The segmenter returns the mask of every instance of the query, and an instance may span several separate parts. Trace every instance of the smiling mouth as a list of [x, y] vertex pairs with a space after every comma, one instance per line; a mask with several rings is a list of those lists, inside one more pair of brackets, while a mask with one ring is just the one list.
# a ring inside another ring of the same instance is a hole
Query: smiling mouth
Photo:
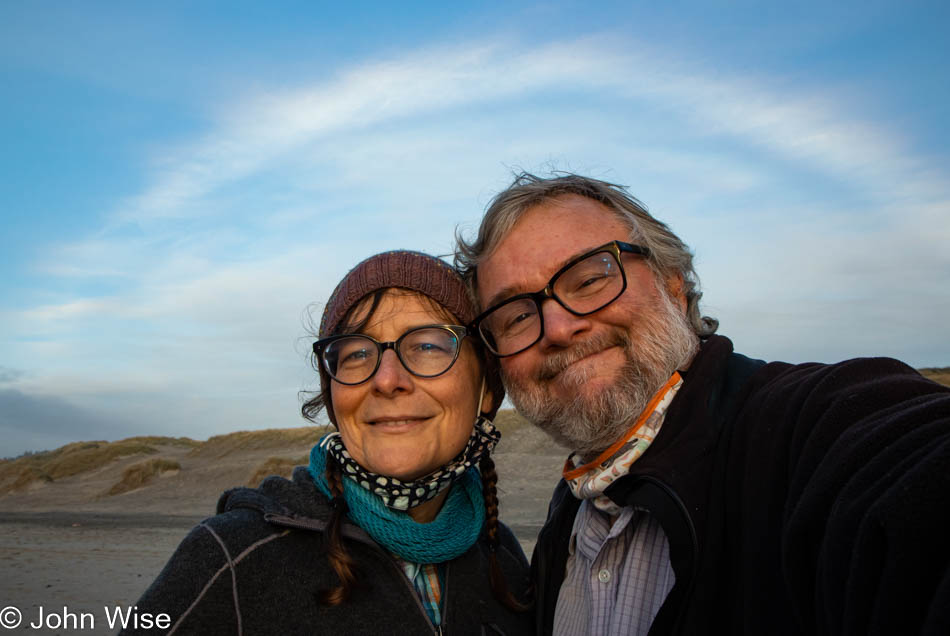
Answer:
[[598, 350], [585, 352], [581, 356], [573, 355], [568, 359], [564, 359], [557, 361], [557, 363], [542, 370], [540, 377], [543, 381], [550, 381], [554, 380], [577, 365], [589, 360], [617, 346], [618, 345], [611, 345]]
[[407, 428], [421, 423], [429, 419], [429, 416], [413, 417], [400, 417], [395, 418], [389, 417], [372, 420], [368, 420], [367, 423], [372, 426], [377, 427], [397, 430], [401, 428]]

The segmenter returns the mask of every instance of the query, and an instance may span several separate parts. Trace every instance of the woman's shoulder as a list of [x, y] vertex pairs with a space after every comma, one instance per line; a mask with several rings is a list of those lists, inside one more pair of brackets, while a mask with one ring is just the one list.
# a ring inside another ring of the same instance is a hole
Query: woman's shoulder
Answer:
[[209, 519], [219, 519], [216, 523], [226, 523], [234, 517], [245, 518], [253, 513], [262, 518], [274, 516], [310, 517], [324, 520], [329, 515], [329, 502], [327, 497], [317, 488], [305, 466], [297, 466], [290, 480], [274, 475], [265, 478], [255, 487], [240, 486], [229, 489], [220, 494], [216, 507], [216, 516]]
[[[180, 633], [236, 633], [243, 623], [246, 632], [268, 633], [261, 629], [247, 629], [250, 624], [280, 624], [291, 620], [285, 606], [304, 607], [312, 598], [312, 589], [330, 586], [332, 574], [323, 561], [325, 553], [320, 547], [323, 535], [319, 530], [320, 519], [311, 517], [326, 507], [326, 497], [304, 480], [269, 477], [256, 488], [234, 488], [224, 493], [219, 500], [218, 513], [199, 522], [182, 541], [163, 570], [137, 603], [140, 610], [167, 613]], [[242, 597], [239, 605], [237, 581], [241, 582]], [[297, 529], [318, 531], [301, 533]], [[288, 629], [276, 629], [286, 634]]]
[[257, 512], [260, 516], [285, 515], [325, 519], [329, 512], [328, 499], [314, 484], [306, 467], [298, 466], [289, 480], [279, 476], [266, 477], [257, 487], [238, 487], [227, 490], [220, 497], [217, 504], [217, 515], [225, 515], [231, 511], [246, 510]]
[[498, 524], [498, 530], [499, 550], [507, 554], [525, 568], [529, 565], [522, 547], [518, 539], [509, 526], [499, 521]]
[[[290, 522], [296, 522], [296, 527], [304, 527], [309, 523], [315, 531], [325, 518], [328, 507], [326, 497], [315, 488], [305, 470], [290, 480], [275, 476], [267, 477], [257, 488], [243, 487], [232, 488], [221, 495], [217, 505], [217, 514], [206, 518], [195, 525], [179, 545], [169, 564], [195, 572], [199, 570], [214, 572], [223, 566], [233, 567], [246, 560], [254, 560], [254, 556], [262, 550], [270, 554], [275, 550], [282, 550], [286, 540], [295, 528]], [[323, 533], [305, 533], [306, 536], [315, 537]]]
[[235, 487], [222, 493], [217, 503], [215, 515], [205, 518], [196, 525], [182, 543], [180, 549], [195, 546], [200, 550], [205, 550], [210, 545], [216, 545], [228, 553], [240, 552], [255, 543], [296, 526], [321, 529], [329, 514], [328, 499], [314, 485], [305, 467], [296, 467], [294, 477], [290, 480], [277, 476], [266, 477], [257, 487]]

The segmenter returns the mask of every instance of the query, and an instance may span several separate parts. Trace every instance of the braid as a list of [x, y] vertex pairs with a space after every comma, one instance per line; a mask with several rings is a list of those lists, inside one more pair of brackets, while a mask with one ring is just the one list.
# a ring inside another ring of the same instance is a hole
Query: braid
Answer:
[[340, 582], [338, 587], [320, 592], [320, 599], [323, 604], [333, 606], [340, 605], [348, 599], [356, 580], [355, 573], [355, 562], [345, 549], [341, 537], [342, 518], [345, 514], [345, 505], [343, 497], [343, 487], [341, 469], [332, 456], [327, 456], [326, 479], [333, 498], [331, 502], [332, 509], [326, 532], [327, 557]]
[[528, 606], [519, 602], [511, 592], [506, 581], [496, 554], [500, 542], [498, 535], [498, 501], [496, 488], [497, 480], [497, 475], [493, 461], [487, 452], [481, 458], [479, 467], [483, 485], [483, 495], [486, 511], [485, 528], [489, 546], [490, 574], [490, 581], [493, 593], [497, 600], [513, 611], [527, 611]]

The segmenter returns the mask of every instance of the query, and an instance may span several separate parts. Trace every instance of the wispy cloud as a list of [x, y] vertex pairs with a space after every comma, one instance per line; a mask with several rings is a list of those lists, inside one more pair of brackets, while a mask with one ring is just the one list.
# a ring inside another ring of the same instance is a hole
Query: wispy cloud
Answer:
[[213, 129], [199, 139], [158, 157], [151, 185], [141, 194], [123, 203], [116, 216], [122, 222], [201, 215], [201, 198], [224, 186], [260, 172], [294, 152], [341, 134], [354, 134], [385, 123], [401, 121], [417, 127], [420, 118], [445, 111], [530, 99], [543, 111], [545, 99], [596, 92], [637, 105], [658, 106], [705, 137], [726, 137], [791, 161], [809, 164], [815, 172], [828, 172], [853, 186], [890, 200], [946, 199], [945, 180], [915, 158], [900, 137], [869, 122], [854, 120], [847, 106], [821, 86], [789, 88], [779, 80], [732, 75], [685, 58], [676, 59], [641, 42], [602, 37], [525, 48], [511, 42], [493, 42], [421, 50], [394, 60], [373, 62], [344, 71], [325, 84], [258, 96], [224, 109]]

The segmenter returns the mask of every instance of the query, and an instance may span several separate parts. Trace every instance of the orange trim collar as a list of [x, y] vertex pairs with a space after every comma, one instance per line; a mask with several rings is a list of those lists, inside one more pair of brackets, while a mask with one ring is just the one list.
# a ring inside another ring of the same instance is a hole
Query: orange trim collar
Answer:
[[664, 396], [682, 377], [675, 371], [666, 384], [657, 391], [638, 418], [635, 424], [619, 439], [592, 461], [581, 466], [571, 469], [569, 467], [571, 462], [570, 456], [564, 465], [563, 477], [569, 481], [577, 478], [608, 459], [615, 453], [628, 441], [632, 438], [648, 419]]

